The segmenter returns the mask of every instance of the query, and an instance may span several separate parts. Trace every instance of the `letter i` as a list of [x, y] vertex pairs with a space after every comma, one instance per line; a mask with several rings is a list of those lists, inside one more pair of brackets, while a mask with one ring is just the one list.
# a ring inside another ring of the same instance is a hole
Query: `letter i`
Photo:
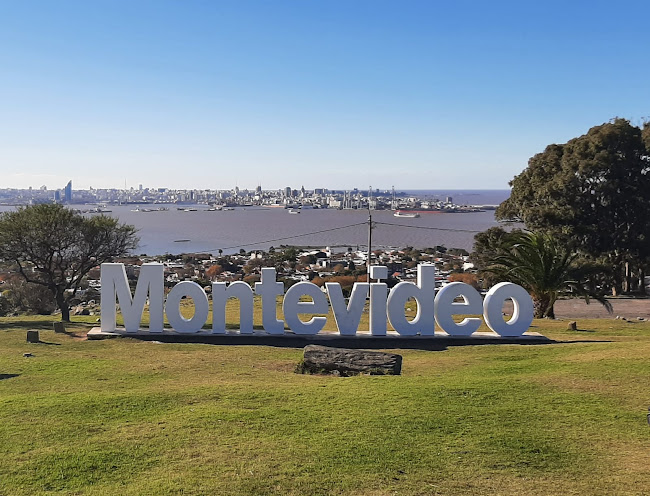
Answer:
[[[387, 307], [388, 289], [387, 284], [378, 282], [370, 284], [369, 326], [370, 334], [377, 336], [386, 336], [387, 332]], [[379, 280], [388, 278], [388, 268], [385, 266], [370, 266], [370, 278]]]

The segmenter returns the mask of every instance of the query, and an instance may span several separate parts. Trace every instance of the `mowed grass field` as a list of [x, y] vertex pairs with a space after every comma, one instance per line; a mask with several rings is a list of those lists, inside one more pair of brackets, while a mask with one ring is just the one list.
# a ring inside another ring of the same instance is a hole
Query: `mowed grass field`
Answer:
[[[602, 319], [579, 321], [580, 332], [566, 331], [567, 321], [535, 321], [533, 329], [556, 341], [552, 344], [451, 346], [440, 351], [394, 350], [404, 357], [402, 376], [362, 376], [347, 378], [294, 374], [303, 349], [143, 342], [131, 338], [93, 341], [51, 331], [54, 317], [0, 318], [0, 495], [84, 494], [101, 495], [308, 495], [551, 494], [628, 495], [650, 494], [650, 427], [645, 419], [650, 405], [650, 323]], [[82, 336], [97, 317], [75, 317], [67, 330]], [[42, 344], [27, 344], [25, 340], [27, 329], [40, 329]], [[231, 310], [228, 321], [237, 321]]]

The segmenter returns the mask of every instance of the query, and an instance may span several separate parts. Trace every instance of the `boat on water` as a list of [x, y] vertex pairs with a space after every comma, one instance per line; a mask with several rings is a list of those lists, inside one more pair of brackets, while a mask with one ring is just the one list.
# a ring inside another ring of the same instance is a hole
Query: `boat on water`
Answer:
[[416, 212], [404, 212], [399, 210], [394, 213], [394, 217], [407, 218], [415, 218], [420, 217], [420, 214]]
[[108, 213], [112, 212], [112, 210], [104, 208], [98, 207], [94, 208], [85, 210], [81, 210], [77, 209], [77, 212], [84, 214], [101, 214]]
[[300, 210], [290, 209], [288, 210], [289, 214], [299, 214], [301, 213]]

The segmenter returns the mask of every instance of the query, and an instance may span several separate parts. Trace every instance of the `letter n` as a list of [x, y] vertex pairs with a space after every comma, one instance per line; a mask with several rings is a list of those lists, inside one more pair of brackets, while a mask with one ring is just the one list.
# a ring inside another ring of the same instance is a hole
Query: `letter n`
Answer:
[[224, 282], [216, 282], [212, 283], [213, 310], [213, 328], [212, 332], [215, 334], [224, 334], [226, 331], [226, 305], [229, 298], [233, 297], [239, 299], [240, 311], [240, 334], [252, 334], [254, 331], [253, 321], [254, 305], [254, 297], [252, 289], [248, 284], [242, 281], [236, 281], [228, 285]]
[[101, 267], [101, 329], [105, 332], [113, 332], [116, 327], [116, 296], [121, 309], [126, 332], [137, 332], [140, 327], [141, 320], [148, 293], [150, 302], [149, 309], [150, 318], [149, 327], [149, 332], [163, 332], [164, 270], [162, 264], [156, 263], [148, 263], [141, 266], [134, 297], [131, 293], [125, 269], [123, 264], [113, 263], [103, 263]]

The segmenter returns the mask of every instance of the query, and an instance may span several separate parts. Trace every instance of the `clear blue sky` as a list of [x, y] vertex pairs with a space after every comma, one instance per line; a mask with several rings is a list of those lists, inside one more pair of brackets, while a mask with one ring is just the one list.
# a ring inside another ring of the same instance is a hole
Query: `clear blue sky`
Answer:
[[564, 142], [618, 115], [639, 124], [650, 114], [649, 1], [449, 1], [313, 0], [275, 1], [0, 0], [0, 187], [63, 187], [71, 178], [75, 188], [136, 186], [202, 188], [300, 187], [430, 189], [500, 189], [549, 143]]

